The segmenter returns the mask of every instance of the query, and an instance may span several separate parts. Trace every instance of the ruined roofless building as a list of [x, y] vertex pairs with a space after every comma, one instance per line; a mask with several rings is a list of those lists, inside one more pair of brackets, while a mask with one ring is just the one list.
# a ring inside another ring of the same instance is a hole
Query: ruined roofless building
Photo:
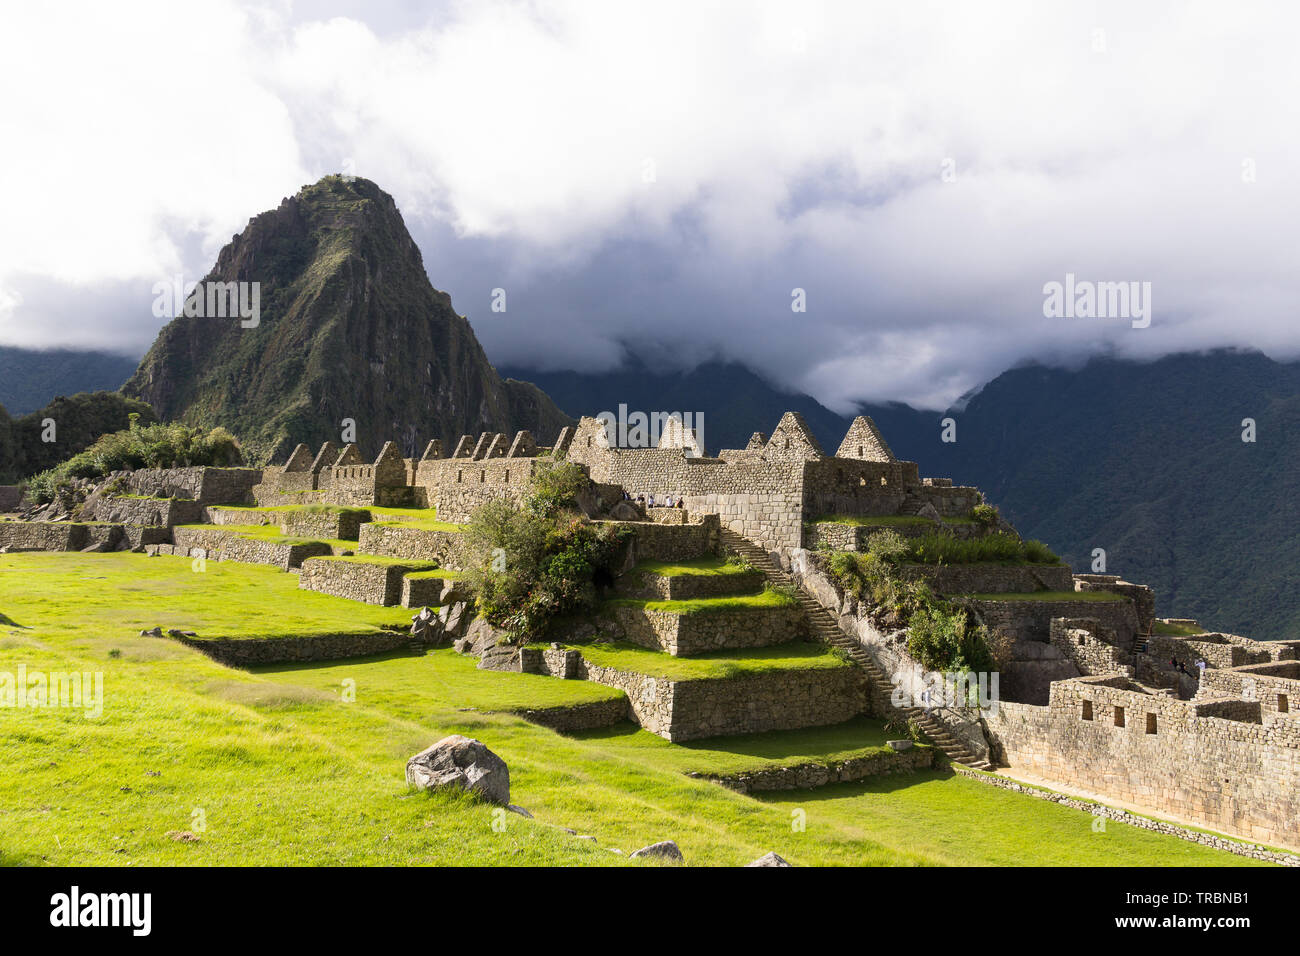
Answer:
[[638, 496], [682, 499], [687, 513], [718, 515], [723, 526], [771, 549], [804, 546], [804, 523], [824, 514], [855, 516], [914, 514], [928, 507], [938, 517], [965, 516], [982, 498], [976, 488], [954, 487], [947, 479], [920, 479], [916, 463], [896, 460], [874, 423], [866, 415], [856, 418], [834, 456], [827, 455], [798, 412], [786, 412], [769, 436], [757, 431], [744, 449], [723, 449], [714, 458], [704, 454], [693, 431], [669, 417], [657, 447], [619, 448], [612, 443], [605, 422], [584, 416], [575, 428], [564, 428], [553, 447], [539, 446], [530, 433], [464, 435], [446, 458], [440, 443], [431, 442], [421, 458], [402, 460], [391, 442], [373, 463], [364, 463], [353, 445], [340, 451], [328, 444], [308, 465], [309, 451], [300, 445], [285, 466], [267, 469], [257, 494], [260, 503], [283, 502], [283, 494], [290, 493], [300, 502], [316, 501], [342, 505], [433, 506], [443, 521], [464, 522], [481, 505], [492, 500], [523, 501], [539, 456], [557, 449], [585, 468], [594, 482]]

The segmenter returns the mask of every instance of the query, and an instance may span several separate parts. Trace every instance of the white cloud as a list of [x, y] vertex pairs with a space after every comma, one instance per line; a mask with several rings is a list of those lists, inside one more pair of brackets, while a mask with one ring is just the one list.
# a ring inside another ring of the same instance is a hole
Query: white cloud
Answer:
[[[1290, 47], [1300, 16], [1285, 7], [1180, 3], [1062, 8], [1042, 4], [660, 3], [651, 6], [571, 0], [555, 4], [453, 3], [416, 22], [387, 8], [315, 19], [317, 7], [141, 6], [126, 17], [88, 5], [56, 19], [9, 8], [0, 29], [0, 81], [25, 95], [0, 101], [4, 180], [23, 183], [0, 231], [0, 339], [111, 345], [75, 323], [43, 330], [14, 298], [44, 279], [85, 286], [201, 269], [246, 218], [323, 173], [348, 168], [392, 191], [423, 248], [435, 283], [451, 291], [497, 362], [597, 362], [623, 339], [678, 343], [684, 358], [721, 352], [841, 407], [861, 398], [944, 402], [1020, 358], [1111, 348], [1136, 355], [1236, 343], [1296, 354], [1294, 236], [1300, 197], [1288, 167], [1300, 140], [1289, 106], [1300, 72]], [[1151, 329], [1043, 319], [1041, 286], [1065, 273], [1154, 282], [1156, 314]], [[139, 313], [98, 324], [142, 346], [152, 332], [144, 302]], [[511, 313], [486, 314], [487, 288], [510, 284]], [[808, 288], [809, 313], [789, 313], [790, 287]], [[1254, 161], [1258, 180], [1242, 182], [1244, 161]], [[946, 159], [955, 162], [956, 182], [940, 179]]]

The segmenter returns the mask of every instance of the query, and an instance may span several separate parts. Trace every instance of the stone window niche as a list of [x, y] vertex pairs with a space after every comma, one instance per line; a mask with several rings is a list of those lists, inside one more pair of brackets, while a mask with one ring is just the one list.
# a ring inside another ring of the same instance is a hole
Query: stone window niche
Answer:
[[1157, 734], [1157, 715], [1154, 713], [1146, 713], [1146, 734], [1153, 735]]
[[1089, 721], [1093, 720], [1093, 712], [1092, 701], [1088, 700], [1082, 700], [1082, 720]]
[[1278, 697], [1277, 709], [1279, 713], [1285, 713], [1289, 712], [1289, 703], [1287, 695], [1283, 694], [1279, 694]]
[[1116, 706], [1114, 712], [1114, 725], [1121, 728], [1125, 726], [1125, 709], [1121, 706]]

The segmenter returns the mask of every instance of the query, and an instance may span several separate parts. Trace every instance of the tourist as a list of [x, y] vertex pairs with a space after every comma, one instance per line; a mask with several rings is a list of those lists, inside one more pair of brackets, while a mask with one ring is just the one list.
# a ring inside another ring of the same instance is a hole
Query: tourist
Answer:
[[683, 508], [684, 504], [680, 494], [677, 499], [676, 506], [678, 508]]
[[655, 507], [655, 497], [652, 492], [648, 498], [648, 506], [652, 508]]

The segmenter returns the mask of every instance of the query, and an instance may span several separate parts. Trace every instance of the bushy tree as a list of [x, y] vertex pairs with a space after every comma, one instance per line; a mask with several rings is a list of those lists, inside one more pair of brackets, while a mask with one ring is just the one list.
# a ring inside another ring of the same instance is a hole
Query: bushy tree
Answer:
[[504, 501], [489, 503], [476, 511], [465, 532], [471, 555], [468, 577], [477, 597], [479, 613], [492, 624], [503, 629], [522, 642], [542, 636], [555, 617], [594, 609], [599, 598], [596, 579], [602, 572], [612, 577], [614, 563], [622, 552], [628, 531], [616, 525], [591, 523], [572, 508], [590, 481], [578, 465], [557, 462], [535, 474], [529, 494], [522, 509]]
[[142, 425], [138, 417], [132, 413], [129, 429], [101, 436], [86, 450], [35, 476], [28, 482], [28, 495], [37, 502], [48, 502], [67, 488], [71, 480], [100, 478], [118, 470], [199, 466], [228, 466], [242, 463], [238, 440], [221, 427], [206, 430], [177, 423]]

